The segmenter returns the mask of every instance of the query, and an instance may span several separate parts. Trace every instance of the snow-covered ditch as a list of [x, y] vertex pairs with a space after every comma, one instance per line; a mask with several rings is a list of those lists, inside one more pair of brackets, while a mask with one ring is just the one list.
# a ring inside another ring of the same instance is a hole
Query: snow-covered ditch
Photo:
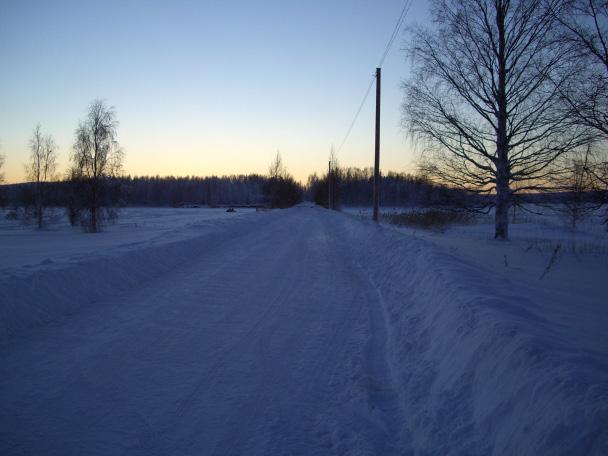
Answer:
[[[390, 338], [389, 354], [402, 407], [408, 417], [404, 437], [417, 454], [608, 454], [608, 306], [606, 282], [608, 271], [606, 258], [568, 259], [562, 264], [575, 278], [587, 275], [584, 291], [571, 279], [566, 286], [554, 288], [536, 277], [523, 279], [525, 273], [512, 274], [508, 268], [479, 260], [502, 254], [501, 247], [486, 239], [474, 244], [466, 242], [466, 236], [454, 236], [450, 245], [442, 245], [432, 239], [421, 239], [389, 227], [380, 227], [365, 221], [354, 223], [344, 221], [344, 228], [356, 249], [358, 259], [383, 297]], [[546, 261], [548, 257], [541, 251], [538, 255]]]

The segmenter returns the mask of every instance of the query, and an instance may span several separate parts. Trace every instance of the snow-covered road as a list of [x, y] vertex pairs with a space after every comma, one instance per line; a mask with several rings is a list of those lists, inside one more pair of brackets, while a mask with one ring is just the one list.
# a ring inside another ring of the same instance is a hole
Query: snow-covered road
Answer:
[[287, 210], [248, 214], [237, 219], [223, 218], [190, 228], [187, 236], [173, 235], [68, 261], [44, 261], [32, 268], [5, 269], [0, 281], [0, 455], [388, 455], [394, 454], [541, 455], [608, 455], [608, 309], [601, 300], [571, 305], [586, 318], [556, 317], [554, 297], [532, 283], [521, 284], [411, 236], [345, 215], [317, 208], [299, 207]]
[[[232, 227], [206, 247], [204, 254], [191, 258], [161, 276], [107, 296], [93, 306], [9, 342], [0, 352], [3, 374], [0, 383], [0, 454], [84, 455], [103, 454], [197, 454], [314, 454], [339, 451], [331, 446], [340, 443], [376, 454], [389, 454], [395, 447], [400, 418], [385, 357], [386, 330], [378, 294], [354, 261], [348, 257], [348, 247], [320, 210], [300, 208]], [[352, 377], [354, 362], [362, 362], [360, 375], [369, 388], [369, 404], [359, 411], [340, 408], [347, 399], [349, 385], [362, 380]], [[358, 441], [348, 443], [335, 424], [337, 419]]]

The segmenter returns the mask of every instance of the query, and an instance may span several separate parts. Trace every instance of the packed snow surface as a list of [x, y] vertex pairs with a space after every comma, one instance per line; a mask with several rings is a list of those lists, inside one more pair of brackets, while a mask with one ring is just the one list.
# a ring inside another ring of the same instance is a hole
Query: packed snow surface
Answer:
[[[140, 226], [93, 235], [72, 232], [56, 245], [21, 246], [30, 258], [21, 264], [19, 246], [0, 266], [0, 455], [92, 455], [271, 455], [398, 454], [537, 455], [608, 454], [608, 391], [607, 304], [594, 294], [583, 294], [565, 310], [564, 293], [495, 270], [433, 242], [346, 215], [310, 207], [233, 217], [206, 215], [193, 226], [182, 222], [154, 234], [138, 234]], [[13, 233], [13, 239], [34, 237], [34, 232]], [[586, 315], [573, 321], [571, 317], [578, 312]]]

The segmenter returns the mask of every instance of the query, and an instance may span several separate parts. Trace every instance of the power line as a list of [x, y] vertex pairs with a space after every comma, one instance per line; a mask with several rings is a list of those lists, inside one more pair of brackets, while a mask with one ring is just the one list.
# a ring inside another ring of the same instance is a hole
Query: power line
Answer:
[[398, 20], [394, 28], [390, 38], [386, 46], [378, 67], [382, 67], [383, 64], [401, 28], [409, 10], [411, 6], [413, 0], [406, 0]]
[[[398, 20], [389, 39], [385, 48], [378, 67], [382, 67], [383, 64], [400, 30], [411, 6], [413, 0], [406, 0]], [[338, 154], [343, 147], [351, 133], [354, 126], [374, 84], [375, 78], [375, 72], [372, 77], [362, 100], [358, 108], [340, 145], [337, 150]]]
[[375, 78], [375, 73], [371, 79], [364, 96], [357, 110], [347, 131], [340, 145], [337, 150], [336, 154], [339, 153], [346, 142], [349, 136], [364, 105], [374, 84]]

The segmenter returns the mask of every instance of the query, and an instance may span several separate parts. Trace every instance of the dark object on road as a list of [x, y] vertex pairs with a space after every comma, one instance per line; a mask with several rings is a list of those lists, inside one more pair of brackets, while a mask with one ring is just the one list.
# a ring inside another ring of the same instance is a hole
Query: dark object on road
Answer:
[[237, 211], [233, 208], [235, 207], [231, 207], [227, 209], [226, 212], [235, 212]]

